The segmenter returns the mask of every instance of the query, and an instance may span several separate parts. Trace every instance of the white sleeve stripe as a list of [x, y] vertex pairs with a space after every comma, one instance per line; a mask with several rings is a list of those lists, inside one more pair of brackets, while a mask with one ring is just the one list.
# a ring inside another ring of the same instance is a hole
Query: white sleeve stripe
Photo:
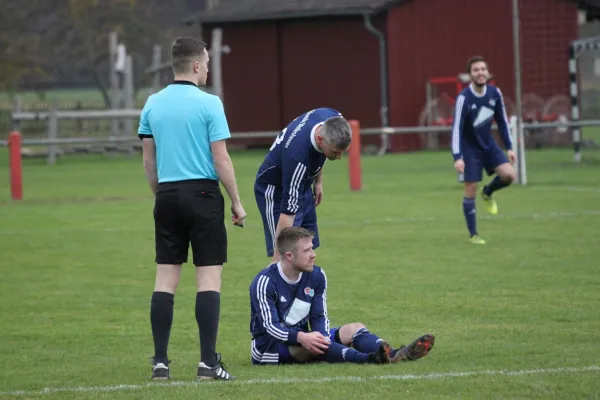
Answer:
[[288, 339], [288, 333], [276, 327], [272, 324], [270, 308], [266, 299], [267, 294], [267, 290], [269, 278], [265, 276], [260, 276], [257, 287], [257, 294], [261, 310], [261, 315], [263, 320], [263, 324], [266, 329], [268, 334], [280, 340], [285, 341]]
[[261, 310], [262, 320], [263, 318], [263, 324], [268, 333], [277, 338], [281, 340], [286, 340], [287, 338], [284, 332], [276, 332], [275, 330], [271, 331], [271, 315], [270, 308], [266, 300], [266, 293], [269, 279], [265, 276], [260, 276], [257, 289], [257, 294]]
[[510, 125], [507, 116], [506, 109], [501, 90], [497, 87], [497, 92], [498, 92], [501, 105], [502, 106], [504, 123], [506, 124], [506, 126], [508, 134], [509, 142], [512, 146], [512, 137], [510, 129]]
[[289, 193], [288, 206], [289, 211], [293, 213], [297, 213], [299, 206], [299, 188], [302, 180], [304, 176], [306, 170], [306, 166], [302, 163], [298, 163], [292, 177], [292, 181], [290, 185]]
[[275, 237], [276, 227], [274, 215], [274, 196], [275, 186], [271, 185], [268, 185], [265, 194], [265, 210], [267, 222], [272, 241], [272, 245], [275, 246]]
[[456, 102], [455, 113], [455, 118], [452, 131], [452, 148], [453, 154], [460, 154], [460, 126], [462, 117], [462, 113], [465, 99], [464, 95], [459, 95]]
[[299, 207], [299, 187], [304, 175], [306, 168], [303, 164], [299, 163], [297, 166], [292, 179], [292, 184], [290, 190], [290, 211], [297, 212]]
[[321, 269], [322, 274], [323, 274], [325, 285], [323, 295], [323, 307], [325, 319], [325, 328], [328, 335], [330, 332], [330, 322], [328, 318], [327, 305], [326, 300], [327, 302], [327, 278], [325, 272]]
[[271, 318], [271, 312], [270, 308], [266, 299], [266, 295], [269, 279], [269, 278], [265, 276], [260, 276], [258, 284], [258, 295], [259, 301], [261, 308], [261, 312], [263, 319], [264, 326], [269, 334], [278, 339], [285, 341], [288, 337], [287, 333], [273, 326]]

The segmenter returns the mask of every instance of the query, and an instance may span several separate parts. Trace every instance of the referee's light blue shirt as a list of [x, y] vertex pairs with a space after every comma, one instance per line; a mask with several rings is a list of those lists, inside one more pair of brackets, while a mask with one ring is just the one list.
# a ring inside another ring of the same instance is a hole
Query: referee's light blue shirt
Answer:
[[141, 114], [138, 134], [140, 138], [154, 138], [156, 149], [158, 183], [198, 179], [210, 179], [219, 181], [214, 165], [210, 143], [231, 137], [222, 102], [219, 97], [202, 91], [194, 83], [183, 81], [175, 81], [159, 92], [149, 96]]

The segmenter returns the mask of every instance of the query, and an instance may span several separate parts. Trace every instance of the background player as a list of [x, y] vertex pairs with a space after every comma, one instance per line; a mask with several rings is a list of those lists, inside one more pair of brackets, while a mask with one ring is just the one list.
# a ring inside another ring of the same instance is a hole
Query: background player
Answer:
[[278, 364], [313, 361], [366, 363], [383, 364], [393, 362], [416, 360], [428, 354], [434, 344], [434, 336], [429, 334], [422, 336], [409, 345], [394, 349], [385, 341], [373, 334], [361, 323], [354, 323], [331, 329], [327, 311], [327, 278], [322, 268], [314, 265], [315, 256], [312, 243], [313, 237], [311, 233], [302, 227], [286, 227], [277, 237], [277, 247], [281, 256], [281, 261], [270, 265], [257, 274], [250, 285], [251, 313], [250, 329], [252, 336], [251, 352], [253, 365]]
[[[488, 175], [497, 174], [493, 180], [480, 191], [487, 211], [492, 214], [497, 214], [498, 210], [496, 202], [491, 196], [494, 192], [510, 185], [515, 179], [515, 172], [512, 166], [516, 160], [515, 154], [512, 150], [511, 136], [502, 94], [499, 88], [487, 84], [489, 74], [486, 60], [479, 56], [475, 56], [468, 61], [467, 68], [472, 83], [457, 96], [452, 133], [452, 151], [454, 159], [454, 166], [459, 174], [459, 180], [464, 182], [463, 210], [471, 242], [477, 244], [486, 244], [478, 234], [476, 226], [476, 210], [475, 201], [478, 182], [482, 181], [482, 168]], [[508, 155], [509, 162], [492, 135], [492, 120], [496, 122]]]
[[[257, 205], [262, 217], [267, 253], [275, 262], [279, 260], [279, 253], [276, 248], [275, 238], [282, 229], [292, 225], [305, 227], [314, 233], [314, 248], [320, 246], [317, 222], [316, 207], [321, 203], [323, 194], [322, 181], [322, 169], [327, 159], [332, 160], [341, 159], [344, 152], [348, 150], [351, 140], [351, 127], [338, 111], [328, 108], [317, 108], [301, 115], [291, 122], [276, 139], [258, 170], [254, 186]], [[310, 188], [314, 181], [314, 188]]]

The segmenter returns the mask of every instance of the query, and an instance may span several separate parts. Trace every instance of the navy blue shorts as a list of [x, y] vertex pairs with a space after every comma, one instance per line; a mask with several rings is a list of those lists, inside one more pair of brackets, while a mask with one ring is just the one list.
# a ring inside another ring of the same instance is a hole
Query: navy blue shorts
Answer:
[[464, 149], [463, 154], [463, 158], [465, 166], [464, 170], [464, 174], [459, 174], [458, 182], [480, 182], [483, 178], [482, 170], [485, 170], [488, 176], [489, 176], [495, 173], [495, 168], [504, 163], [508, 163], [508, 159], [502, 150], [498, 146], [494, 146], [484, 152], [472, 150], [466, 147]]
[[[271, 185], [255, 185], [255, 196], [258, 208], [262, 217], [267, 255], [269, 257], [273, 257], [274, 249], [274, 237], [278, 222], [280, 213], [281, 201], [281, 189]], [[312, 190], [309, 188], [301, 200], [299, 209], [295, 216], [294, 226], [300, 226], [312, 232], [314, 236], [313, 241], [313, 249], [318, 248], [320, 244], [317, 221], [317, 217]]]

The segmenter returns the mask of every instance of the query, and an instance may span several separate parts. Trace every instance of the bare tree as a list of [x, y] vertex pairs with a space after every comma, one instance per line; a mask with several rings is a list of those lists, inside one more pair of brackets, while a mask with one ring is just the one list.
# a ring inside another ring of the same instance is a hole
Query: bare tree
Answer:
[[25, 2], [17, 0], [4, 0], [0, 17], [0, 71], [0, 90], [11, 90], [16, 88], [24, 77], [43, 77], [47, 71], [45, 61], [39, 52], [42, 41], [42, 37], [33, 30], [27, 29], [32, 17], [41, 16], [48, 7], [48, 3], [41, 0], [33, 0]]
[[108, 38], [110, 32], [115, 31], [132, 57], [134, 66], [134, 85], [136, 89], [150, 80], [143, 72], [151, 63], [152, 49], [155, 44], [169, 45], [181, 26], [180, 21], [191, 8], [202, 7], [202, 0], [192, 3], [188, 0], [24, 0], [3, 0], [3, 11], [0, 15], [0, 68], [3, 72], [0, 76], [0, 89], [18, 85], [23, 79], [40, 81], [57, 77], [86, 76], [93, 80], [103, 95], [107, 106], [109, 101], [108, 90], [109, 67]]

